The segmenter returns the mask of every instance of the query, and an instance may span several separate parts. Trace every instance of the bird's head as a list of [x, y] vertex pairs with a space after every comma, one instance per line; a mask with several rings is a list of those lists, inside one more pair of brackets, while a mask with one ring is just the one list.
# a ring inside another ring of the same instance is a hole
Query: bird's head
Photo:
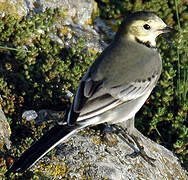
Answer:
[[156, 45], [156, 38], [161, 34], [168, 33], [174, 31], [176, 31], [175, 30], [169, 27], [164, 23], [162, 19], [158, 17], [155, 13], [147, 12], [137, 12], [128, 16], [123, 22], [120, 28], [120, 34], [124, 34], [125, 35], [127, 39], [139, 42], [144, 44], [148, 46], [155, 47]]

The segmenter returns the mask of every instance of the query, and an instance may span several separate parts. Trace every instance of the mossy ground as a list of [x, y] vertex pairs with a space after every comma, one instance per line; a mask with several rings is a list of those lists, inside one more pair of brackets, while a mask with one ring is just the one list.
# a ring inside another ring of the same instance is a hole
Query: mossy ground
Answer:
[[[24, 110], [31, 109], [39, 110], [37, 109], [47, 108], [57, 110], [62, 110], [66, 108], [70, 101], [65, 98], [67, 90], [74, 92], [81, 78], [91, 63], [96, 59], [97, 55], [85, 50], [86, 48], [83, 39], [79, 39], [75, 45], [71, 48], [65, 48], [60, 44], [53, 41], [50, 37], [51, 32], [58, 34], [58, 30], [54, 28], [54, 22], [59, 18], [61, 13], [56, 9], [53, 13], [50, 9], [45, 12], [28, 18], [18, 19], [8, 15], [0, 19], [0, 46], [14, 48], [17, 50], [4, 49], [0, 48], [0, 55], [1, 60], [0, 67], [0, 90], [2, 98], [1, 103], [2, 107], [11, 126], [12, 132], [11, 140], [13, 141], [11, 152], [5, 154], [1, 153], [0, 166], [0, 175], [6, 171], [6, 166], [12, 163], [11, 157], [19, 156], [29, 145], [48, 129], [52, 122], [36, 126], [34, 122], [22, 120], [21, 115]], [[186, 1], [161, 1], [157, 0], [145, 1], [137, 1], [133, 3], [129, 0], [97, 0], [100, 12], [100, 16], [107, 19], [114, 18], [120, 22], [122, 18], [129, 11], [146, 10], [155, 12], [168, 24], [179, 30], [176, 38], [172, 38], [172, 45], [169, 45], [162, 37], [158, 43], [163, 61], [163, 70], [162, 75], [158, 84], [151, 96], [136, 117], [136, 126], [141, 132], [176, 153], [183, 162], [185, 167], [188, 167], [187, 161], [188, 157], [187, 146], [188, 142], [187, 138], [188, 130], [187, 122], [188, 102], [188, 96], [187, 92], [188, 82], [188, 14]], [[33, 179], [38, 179], [38, 173], [26, 173], [25, 177]], [[12, 179], [16, 178], [13, 175]]]

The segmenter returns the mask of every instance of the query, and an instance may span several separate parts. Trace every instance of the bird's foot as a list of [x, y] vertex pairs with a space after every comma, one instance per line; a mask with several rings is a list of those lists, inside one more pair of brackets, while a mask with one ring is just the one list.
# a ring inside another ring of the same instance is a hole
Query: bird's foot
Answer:
[[[155, 167], [155, 164], [154, 166], [155, 159], [151, 157], [148, 156], [144, 150], [144, 147], [140, 145], [140, 143], [138, 141], [138, 137], [134, 136], [133, 134], [129, 134], [125, 128], [124, 130], [121, 126], [115, 125], [108, 125], [106, 129], [105, 128], [105, 132], [107, 129], [107, 132], [115, 133], [118, 137], [126, 143], [130, 148], [134, 150], [134, 151], [131, 155], [131, 157], [135, 157], [140, 156], [147, 162], [151, 165]], [[136, 144], [137, 148], [133, 145]]]
[[130, 135], [134, 141], [137, 146], [139, 150], [137, 153], [139, 155], [146, 161], [153, 166], [156, 166], [152, 163], [154, 163], [156, 159], [153, 158], [148, 156], [144, 150], [144, 147], [140, 145], [139, 141], [138, 143], [138, 138], [136, 136], [132, 135]]

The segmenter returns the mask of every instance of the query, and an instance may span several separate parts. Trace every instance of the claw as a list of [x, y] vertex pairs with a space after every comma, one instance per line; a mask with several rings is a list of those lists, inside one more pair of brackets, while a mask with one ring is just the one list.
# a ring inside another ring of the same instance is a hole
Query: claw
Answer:
[[[156, 159], [153, 158], [148, 156], [144, 150], [144, 147], [139, 144], [138, 139], [138, 138], [133, 135], [128, 133], [126, 129], [124, 129], [120, 126], [116, 125], [108, 125], [106, 131], [107, 129], [107, 133], [108, 132], [114, 133], [127, 144], [130, 145], [128, 146], [134, 150], [134, 152], [130, 155], [129, 156], [136, 158], [134, 157], [140, 156], [147, 162], [154, 167], [155, 167], [154, 163]], [[137, 148], [133, 145], [136, 144]]]

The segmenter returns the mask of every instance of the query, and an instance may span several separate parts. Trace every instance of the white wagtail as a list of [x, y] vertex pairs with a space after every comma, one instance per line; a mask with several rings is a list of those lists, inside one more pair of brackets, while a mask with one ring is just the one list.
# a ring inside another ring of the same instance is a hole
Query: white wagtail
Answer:
[[160, 76], [162, 67], [161, 58], [156, 46], [156, 38], [161, 34], [173, 31], [173, 29], [167, 26], [156, 14], [149, 12], [137, 12], [130, 15], [124, 19], [111, 45], [107, 47], [91, 66], [83, 77], [78, 87], [72, 104], [62, 125], [58, 124], [53, 127], [49, 132], [43, 136], [27, 150], [22, 155], [11, 167], [6, 174], [13, 172], [24, 172], [53, 148], [79, 130], [87, 126], [91, 126], [103, 123], [114, 124], [121, 122], [130, 120], [131, 124], [128, 128], [129, 135], [134, 129], [134, 119], [135, 115], [143, 105], [149, 96], [156, 84]]

